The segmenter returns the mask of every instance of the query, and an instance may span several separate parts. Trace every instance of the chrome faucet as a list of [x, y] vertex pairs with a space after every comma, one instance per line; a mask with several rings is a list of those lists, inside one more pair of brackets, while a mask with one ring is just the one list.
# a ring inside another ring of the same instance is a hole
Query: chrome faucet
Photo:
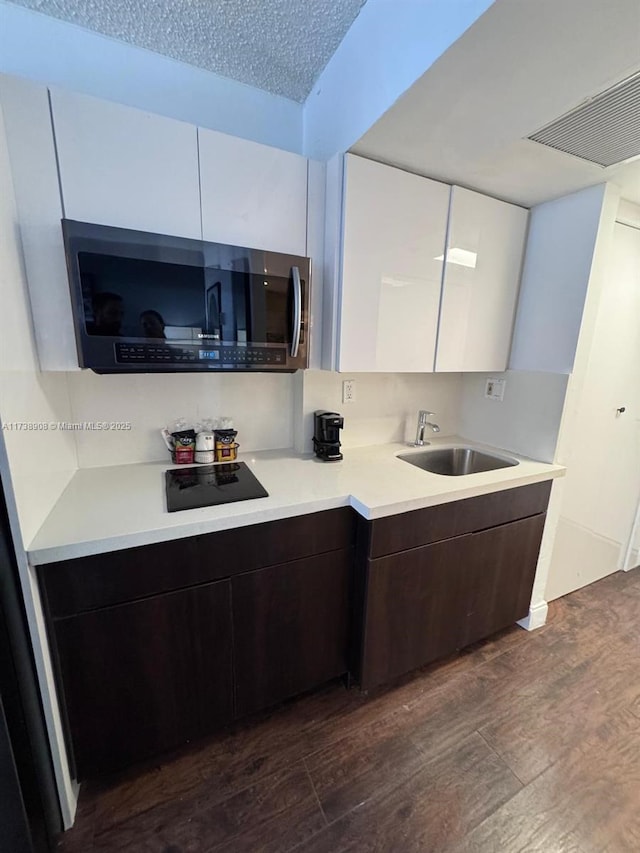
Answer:
[[427, 418], [436, 414], [425, 410], [420, 410], [418, 413], [418, 420], [415, 440], [412, 444], [412, 446], [423, 446], [429, 443], [424, 440], [425, 427], [429, 427], [435, 434], [439, 432], [440, 428], [437, 424], [429, 422]]

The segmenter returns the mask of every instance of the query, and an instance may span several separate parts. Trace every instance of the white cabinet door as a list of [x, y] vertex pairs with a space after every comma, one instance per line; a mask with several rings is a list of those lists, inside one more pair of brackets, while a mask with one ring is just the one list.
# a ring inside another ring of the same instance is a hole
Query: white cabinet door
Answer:
[[4, 117], [28, 286], [40, 368], [47, 371], [66, 371], [79, 370], [61, 226], [62, 210], [47, 87], [30, 81], [2, 75], [0, 79], [0, 100]]
[[302, 256], [306, 256], [307, 196], [307, 162], [305, 158], [292, 153], [214, 131], [199, 128], [199, 143], [203, 238], [209, 241], [249, 247]]
[[75, 93], [53, 90], [51, 96], [65, 217], [101, 224], [194, 238], [201, 236], [196, 127], [182, 122]]
[[436, 362], [436, 371], [504, 371], [507, 365], [518, 294], [528, 214], [527, 210], [459, 187], [453, 187]]
[[450, 188], [446, 185], [349, 154], [345, 158], [342, 267], [337, 369], [343, 371], [433, 372], [445, 236]]

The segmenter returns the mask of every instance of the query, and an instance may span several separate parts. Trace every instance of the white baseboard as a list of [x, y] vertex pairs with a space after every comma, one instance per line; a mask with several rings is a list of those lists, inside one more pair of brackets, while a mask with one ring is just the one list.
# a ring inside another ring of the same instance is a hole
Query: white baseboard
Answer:
[[546, 623], [548, 612], [548, 605], [546, 601], [543, 601], [531, 607], [528, 616], [521, 620], [519, 620], [517, 624], [529, 631], [535, 630], [541, 627]]

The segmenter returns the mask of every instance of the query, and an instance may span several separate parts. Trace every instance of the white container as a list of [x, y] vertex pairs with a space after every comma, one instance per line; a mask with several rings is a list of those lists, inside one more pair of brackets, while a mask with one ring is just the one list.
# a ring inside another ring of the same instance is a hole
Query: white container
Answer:
[[212, 464], [215, 460], [215, 446], [214, 433], [204, 431], [198, 433], [196, 437], [195, 455], [194, 458], [196, 463]]

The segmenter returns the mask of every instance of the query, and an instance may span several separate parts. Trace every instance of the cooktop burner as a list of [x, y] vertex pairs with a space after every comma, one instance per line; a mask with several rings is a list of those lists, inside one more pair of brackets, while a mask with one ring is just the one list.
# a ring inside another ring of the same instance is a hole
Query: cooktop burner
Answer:
[[166, 470], [165, 478], [168, 513], [172, 512], [269, 496], [267, 492], [244, 462], [235, 462]]

